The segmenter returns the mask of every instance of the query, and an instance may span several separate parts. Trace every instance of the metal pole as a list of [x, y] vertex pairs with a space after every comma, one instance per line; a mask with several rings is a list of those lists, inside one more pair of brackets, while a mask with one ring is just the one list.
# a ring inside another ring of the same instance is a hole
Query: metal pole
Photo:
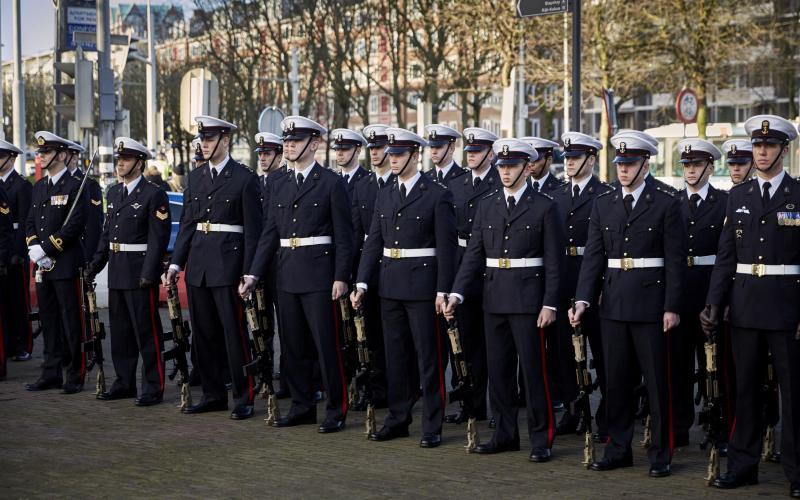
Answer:
[[99, 173], [109, 175], [113, 172], [113, 156], [114, 122], [116, 117], [114, 79], [111, 67], [110, 18], [110, 11], [109, 0], [97, 0], [97, 34], [99, 114], [100, 122], [99, 145]]
[[519, 51], [518, 77], [517, 82], [518, 86], [517, 95], [517, 106], [518, 114], [516, 132], [516, 137], [521, 137], [526, 135], [526, 121], [527, 115], [525, 107], [525, 77], [524, 54], [525, 38], [523, 34], [520, 39], [518, 53]]
[[291, 68], [289, 80], [290, 80], [292, 103], [291, 102], [292, 111], [292, 115], [299, 115], [299, 98], [298, 65], [298, 59], [297, 48], [293, 46], [291, 56]]
[[566, 11], [563, 15], [563, 90], [564, 94], [563, 121], [563, 132], [566, 132], [570, 130], [569, 109], [570, 98], [569, 93], [569, 70], [568, 72], [569, 64], [568, 35], [568, 14]]
[[[4, 129], [5, 123], [4, 100], [3, 102], [4, 94], [3, 96], [4, 88], [3, 68], [2, 63], [2, 57], [0, 57], [0, 138], [5, 139], [5, 134]], [[0, 21], [0, 27], [2, 24]], [[2, 40], [1, 36], [0, 40]], [[1, 43], [0, 47], [2, 47]]]
[[[22, 151], [27, 151], [26, 139], [24, 82], [22, 78], [21, 37], [20, 8], [20, 0], [14, 0], [12, 16], [13, 18], [13, 42], [14, 64], [13, 95], [13, 128], [14, 142]], [[25, 155], [19, 155], [16, 161], [16, 168], [21, 175], [27, 175], [26, 170]]]
[[580, 131], [581, 91], [581, 83], [580, 79], [581, 73], [581, 0], [573, 0], [573, 36], [572, 79], [573, 83], [572, 100], [572, 131]]
[[146, 99], [147, 121], [147, 146], [149, 150], [155, 151], [157, 146], [156, 129], [156, 115], [157, 115], [156, 92], [157, 85], [156, 76], [155, 41], [153, 15], [151, 7], [151, 1], [147, 0], [147, 7], [148, 50], [148, 64], [146, 64]]

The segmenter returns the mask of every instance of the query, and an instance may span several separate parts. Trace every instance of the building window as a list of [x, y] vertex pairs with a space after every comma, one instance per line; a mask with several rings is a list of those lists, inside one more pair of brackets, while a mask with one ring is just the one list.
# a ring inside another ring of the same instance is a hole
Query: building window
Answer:
[[378, 112], [378, 96], [370, 96], [369, 103], [369, 108], [370, 114], [377, 114]]
[[389, 97], [387, 96], [381, 96], [380, 99], [380, 109], [381, 113], [388, 113], [389, 111]]

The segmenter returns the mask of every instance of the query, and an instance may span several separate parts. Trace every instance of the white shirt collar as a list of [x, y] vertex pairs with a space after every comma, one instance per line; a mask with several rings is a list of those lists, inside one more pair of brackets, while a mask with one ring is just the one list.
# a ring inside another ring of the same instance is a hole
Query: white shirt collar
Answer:
[[65, 168], [53, 176], [48, 175], [50, 181], [53, 185], [57, 184], [62, 177], [69, 171]]
[[646, 186], [646, 182], [642, 182], [641, 185], [632, 192], [628, 192], [628, 188], [624, 187], [622, 189], [623, 199], [627, 194], [632, 194], [634, 198], [632, 206], [633, 204], [634, 208], [643, 191]]
[[703, 201], [705, 201], [709, 191], [709, 184], [707, 181], [706, 183], [699, 191], [695, 192], [690, 189], [692, 188], [687, 185], [687, 197], [691, 197], [694, 194], [698, 194]]
[[[316, 160], [307, 167], [302, 170], [300, 170], [296, 168], [293, 170], [293, 174], [297, 180], [298, 175], [302, 174], [304, 178], [304, 180], [307, 180], [311, 174], [312, 171], [316, 164]], [[294, 166], [297, 167], [297, 165]]]
[[230, 158], [230, 157], [227, 153], [225, 157], [220, 164], [216, 165], [209, 161], [209, 164], [210, 168], [215, 169], [217, 173], [217, 174], [221, 173], [222, 168], [226, 165]]
[[515, 198], [517, 205], [519, 202], [525, 189], [528, 187], [526, 183], [523, 183], [522, 187], [517, 190], [518, 191], [513, 192], [509, 192], [508, 188], [504, 187], [504, 194], [507, 202], [508, 196], [512, 196]]
[[774, 177], [766, 181], [756, 174], [756, 179], [758, 180], [759, 188], [759, 193], [762, 194], [763, 192], [763, 186], [765, 182], [769, 182], [770, 186], [769, 193], [771, 198], [774, 196], [783, 180], [785, 175], [785, 170], [781, 169], [780, 173]]
[[138, 177], [128, 183], [124, 183], [124, 184], [127, 189], [129, 194], [133, 192], [133, 191], [139, 183], [142, 178], [142, 177], [141, 173]]
[[360, 166], [356, 165], [350, 172], [346, 172], [342, 169], [341, 174], [344, 178], [344, 176], [348, 176], [347, 181], [348, 183], [352, 182]]
[[383, 179], [384, 181], [384, 183], [388, 183], [389, 179], [391, 175], [391, 169], [387, 169], [384, 175], [383, 176], [379, 176], [376, 172], [375, 175], [377, 179]]
[[532, 186], [534, 182], [537, 182], [540, 190], [544, 187], [550, 175], [549, 171], [540, 179], [535, 179], [531, 177], [530, 179], [531, 183]]
[[405, 181], [401, 181], [398, 177], [398, 184], [405, 185], [406, 189], [406, 195], [410, 194], [411, 191], [421, 176], [420, 172], [418, 170], [413, 177]]
[[6, 182], [14, 170], [14, 168], [10, 168], [7, 173], [1, 176], [0, 175], [0, 179], [4, 182]]
[[494, 168], [490, 166], [481, 174], [476, 176], [476, 169], [471, 170], [473, 185], [476, 178], [480, 178], [483, 181], [489, 172], [491, 168]]
[[446, 177], [449, 172], [449, 170], [453, 167], [454, 163], [453, 159], [444, 167], [435, 166], [436, 171], [436, 175], [438, 178], [438, 172], [441, 171], [442, 173], [442, 177]]
[[[592, 177], [592, 175], [590, 175], [581, 181], [577, 182], [577, 184], [579, 187], [579, 194], [583, 192], [587, 184], [588, 184]], [[574, 187], [576, 183], [573, 177], [570, 181], [571, 182], [571, 186], [570, 190], [574, 192]]]

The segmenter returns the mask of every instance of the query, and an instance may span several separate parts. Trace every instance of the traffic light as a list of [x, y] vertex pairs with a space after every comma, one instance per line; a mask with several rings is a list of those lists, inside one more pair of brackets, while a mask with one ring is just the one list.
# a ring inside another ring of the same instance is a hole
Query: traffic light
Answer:
[[54, 63], [56, 70], [60, 71], [72, 79], [72, 83], [55, 84], [56, 92], [72, 100], [72, 103], [56, 104], [56, 111], [65, 118], [76, 122], [77, 128], [88, 129], [94, 127], [94, 112], [93, 108], [94, 92], [93, 62], [83, 58], [81, 49], [76, 49], [76, 59], [75, 63], [59, 62]]

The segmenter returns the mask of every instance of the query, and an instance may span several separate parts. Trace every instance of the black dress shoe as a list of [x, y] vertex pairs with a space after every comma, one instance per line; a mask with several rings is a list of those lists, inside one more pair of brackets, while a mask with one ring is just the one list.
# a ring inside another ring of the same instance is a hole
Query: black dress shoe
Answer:
[[340, 420], [331, 418], [326, 418], [323, 422], [318, 428], [318, 433], [332, 433], [342, 431], [345, 427], [345, 420], [343, 419]]
[[715, 479], [712, 484], [714, 487], [722, 489], [734, 489], [742, 486], [757, 485], [758, 483], [758, 473], [756, 469], [752, 472], [748, 473], [736, 474], [729, 471], [725, 474]]
[[496, 443], [493, 440], [486, 443], [478, 444], [473, 452], [480, 454], [493, 454], [505, 452], [518, 451], [520, 450], [520, 446], [519, 442]]
[[291, 394], [289, 390], [284, 388], [281, 388], [275, 392], [275, 397], [278, 399], [286, 399], [291, 398]]
[[385, 425], [377, 431], [369, 435], [369, 439], [372, 441], [376, 441], [381, 442], [403, 437], [409, 437], [409, 433], [408, 426], [403, 426], [389, 427]]
[[290, 414], [277, 419], [273, 426], [277, 427], [291, 427], [301, 425], [307, 425], [316, 424], [317, 419], [315, 407], [311, 410], [301, 414]]
[[27, 384], [25, 386], [26, 390], [31, 391], [41, 391], [51, 389], [58, 389], [62, 387], [62, 381], [58, 379], [45, 379], [40, 378], [36, 382]]
[[541, 463], [548, 462], [551, 458], [552, 454], [550, 449], [546, 448], [537, 448], [532, 450], [529, 456], [529, 461], [536, 463]]
[[457, 424], [461, 424], [466, 422], [469, 418], [466, 412], [460, 409], [457, 413], [446, 415], [444, 419], [445, 423]]
[[112, 388], [111, 390], [101, 393], [96, 396], [96, 399], [101, 400], [107, 400], [105, 401], [124, 399], [135, 398], [137, 394], [136, 389], [131, 390], [118, 388], [116, 389]]
[[254, 407], [251, 405], [237, 405], [231, 413], [230, 418], [234, 420], [242, 420], [250, 418], [254, 415]]
[[789, 494], [791, 498], [800, 498], [800, 484], [792, 484], [790, 487], [790, 492]]
[[580, 415], [570, 413], [569, 411], [565, 411], [561, 419], [556, 427], [556, 435], [564, 435], [575, 434], [580, 420]]
[[227, 401], [223, 400], [208, 400], [204, 398], [197, 404], [188, 407], [182, 410], [183, 413], [188, 414], [196, 414], [219, 411], [227, 411], [228, 408]]
[[649, 476], [655, 478], [667, 477], [671, 475], [670, 466], [669, 464], [663, 465], [651, 465], [649, 472]]
[[427, 433], [423, 435], [423, 436], [419, 444], [421, 448], [434, 448], [438, 447], [441, 443], [441, 433]]
[[145, 395], [135, 400], [135, 405], [140, 407], [144, 407], [156, 405], [163, 401], [163, 394], [151, 394], [149, 395]]
[[82, 384], [72, 383], [68, 382], [68, 383], [63, 384], [61, 392], [63, 394], [75, 394], [80, 392], [84, 389]]
[[24, 350], [20, 350], [12, 357], [12, 361], [19, 362], [28, 361], [32, 358], [31, 354]]
[[495, 417], [491, 417], [488, 423], [488, 427], [491, 429], [495, 429], [496, 427], [496, 421]]
[[629, 467], [633, 465], [632, 457], [627, 457], [620, 459], [612, 459], [605, 457], [598, 461], [593, 462], [590, 467], [592, 470], [599, 471], [608, 471], [620, 468]]
[[316, 391], [313, 396], [312, 398], [312, 402], [315, 403], [320, 403], [320, 402], [324, 401], [325, 397], [323, 392], [321, 391]]

